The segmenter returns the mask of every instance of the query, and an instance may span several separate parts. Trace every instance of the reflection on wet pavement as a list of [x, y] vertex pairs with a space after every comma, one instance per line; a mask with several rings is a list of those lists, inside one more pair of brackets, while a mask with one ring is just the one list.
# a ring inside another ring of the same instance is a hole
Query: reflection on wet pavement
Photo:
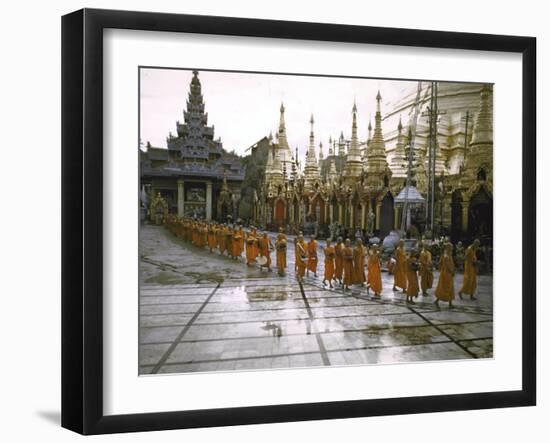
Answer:
[[[139, 354], [140, 374], [244, 370], [410, 362], [493, 357], [492, 282], [490, 277], [480, 276], [478, 300], [455, 300], [455, 308], [451, 310], [443, 306], [439, 311], [433, 304], [434, 297], [418, 297], [414, 305], [406, 305], [403, 293], [392, 291], [392, 277], [384, 273], [382, 299], [375, 299], [363, 288], [357, 287], [345, 293], [340, 289], [326, 290], [319, 280], [311, 277], [300, 286], [291, 272], [283, 278], [194, 248], [179, 242], [159, 228], [144, 227], [140, 240], [142, 259], [140, 263], [140, 350]], [[289, 271], [293, 267], [290, 256]]]

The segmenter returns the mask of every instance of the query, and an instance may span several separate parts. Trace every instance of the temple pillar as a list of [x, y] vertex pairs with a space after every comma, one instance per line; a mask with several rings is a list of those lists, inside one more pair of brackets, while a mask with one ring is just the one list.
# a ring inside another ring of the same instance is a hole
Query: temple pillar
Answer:
[[366, 228], [365, 224], [366, 222], [366, 205], [363, 203], [361, 203], [361, 228], [362, 230]]
[[468, 232], [469, 212], [469, 200], [463, 200], [461, 205], [462, 213], [462, 230], [464, 233]]
[[184, 180], [182, 179], [178, 179], [177, 182], [177, 213], [178, 217], [183, 217], [184, 213]]
[[339, 202], [338, 205], [338, 222], [341, 226], [342, 225], [344, 224], [343, 219], [343, 207], [342, 203]]
[[211, 220], [212, 216], [212, 182], [207, 180], [206, 185], [206, 218], [207, 220]]
[[349, 206], [349, 228], [353, 228], [354, 226], [354, 205], [350, 203]]
[[292, 202], [289, 209], [290, 211], [290, 224], [293, 224], [295, 220], [294, 209], [294, 202]]
[[398, 206], [394, 206], [394, 230], [399, 230], [399, 208]]
[[330, 224], [333, 224], [334, 220], [334, 206], [332, 202], [330, 202], [329, 205], [329, 216]]
[[380, 218], [381, 206], [381, 202], [377, 202], [376, 205], [376, 224], [375, 222], [376, 228], [374, 229], [379, 230], [380, 228]]

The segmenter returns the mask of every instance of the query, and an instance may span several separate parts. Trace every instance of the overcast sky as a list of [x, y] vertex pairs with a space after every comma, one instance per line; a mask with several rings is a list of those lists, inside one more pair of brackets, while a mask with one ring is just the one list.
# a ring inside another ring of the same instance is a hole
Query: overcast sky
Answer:
[[[358, 79], [262, 74], [233, 73], [200, 71], [199, 75], [209, 124], [215, 126], [215, 138], [221, 137], [224, 149], [242, 154], [245, 150], [271, 131], [276, 134], [279, 121], [279, 109], [282, 101], [286, 107], [285, 118], [289, 145], [293, 150], [298, 146], [301, 158], [305, 153], [309, 142], [310, 114], [314, 115], [316, 148], [322, 140], [324, 155], [327, 156], [329, 136], [338, 137], [341, 130], [348, 139], [351, 134], [351, 110], [355, 99], [358, 110], [358, 133], [360, 140], [366, 139], [369, 115], [373, 120], [376, 109], [376, 95], [379, 88], [382, 96], [382, 113], [388, 103], [403, 95], [404, 91], [416, 90], [416, 82], [393, 81], [373, 79]], [[188, 94], [192, 71], [169, 69], [142, 69], [140, 95], [141, 140], [144, 144], [149, 140], [154, 147], [166, 147], [166, 138], [170, 131], [176, 135], [176, 120], [183, 122], [183, 112]]]

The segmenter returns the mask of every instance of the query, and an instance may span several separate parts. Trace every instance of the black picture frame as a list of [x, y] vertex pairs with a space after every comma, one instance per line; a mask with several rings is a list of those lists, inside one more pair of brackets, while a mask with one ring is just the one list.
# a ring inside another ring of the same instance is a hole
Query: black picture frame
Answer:
[[[536, 38], [525, 37], [386, 28], [173, 14], [84, 9], [63, 16], [62, 21], [62, 426], [82, 434], [96, 434], [311, 420], [525, 406], [536, 405], [536, 103]], [[506, 52], [522, 54], [522, 171], [523, 221], [522, 243], [522, 389], [515, 391], [409, 397], [401, 398], [277, 405], [106, 416], [103, 412], [102, 274], [103, 260], [102, 196], [103, 158], [103, 30], [109, 28], [308, 40]]]

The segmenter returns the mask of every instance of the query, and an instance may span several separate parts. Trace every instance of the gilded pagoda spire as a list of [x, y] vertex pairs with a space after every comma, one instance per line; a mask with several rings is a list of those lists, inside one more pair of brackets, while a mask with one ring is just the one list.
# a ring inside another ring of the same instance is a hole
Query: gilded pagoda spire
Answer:
[[285, 117], [284, 118], [285, 108], [283, 103], [281, 103], [280, 110], [280, 116], [278, 132], [279, 146], [283, 149], [289, 149], [286, 132]]
[[345, 145], [345, 141], [343, 133], [343, 131], [342, 130], [338, 141], [338, 155], [343, 156], [345, 156], [346, 152]]
[[367, 147], [370, 143], [372, 138], [372, 127], [371, 116], [369, 116], [368, 130]]
[[381, 121], [382, 120], [381, 109], [381, 95], [379, 90], [376, 97], [377, 103], [376, 108], [374, 132], [370, 143], [367, 149], [367, 184], [372, 188], [382, 187], [383, 177], [388, 169], [388, 165], [386, 155], [385, 143], [383, 137]]
[[492, 187], [492, 172], [493, 140], [492, 99], [492, 88], [490, 84], [485, 84], [480, 91], [480, 104], [479, 111], [475, 120], [473, 130], [469, 151], [467, 151], [464, 164], [463, 175], [461, 182], [465, 187], [470, 187], [475, 181], [484, 180]]
[[330, 157], [334, 155], [333, 142], [331, 135], [329, 138], [329, 147], [328, 156]]
[[406, 159], [405, 146], [406, 142], [406, 138], [403, 132], [403, 128], [402, 121], [400, 115], [399, 122], [397, 127], [398, 133], [397, 138], [396, 145], [391, 163], [391, 168], [393, 172], [393, 177], [400, 178], [405, 178], [407, 175]]
[[314, 182], [320, 178], [318, 164], [316, 159], [315, 148], [314, 125], [314, 118], [311, 114], [310, 123], [311, 127], [310, 131], [309, 144], [308, 150], [306, 156], [306, 160], [304, 170], [304, 172], [306, 183], [305, 182], [306, 187], [312, 187]]
[[351, 140], [348, 152], [346, 158], [346, 163], [344, 171], [346, 178], [357, 177], [361, 175], [363, 167], [362, 168], [361, 153], [359, 147], [357, 132], [357, 107], [355, 101], [352, 110], [352, 133]]

